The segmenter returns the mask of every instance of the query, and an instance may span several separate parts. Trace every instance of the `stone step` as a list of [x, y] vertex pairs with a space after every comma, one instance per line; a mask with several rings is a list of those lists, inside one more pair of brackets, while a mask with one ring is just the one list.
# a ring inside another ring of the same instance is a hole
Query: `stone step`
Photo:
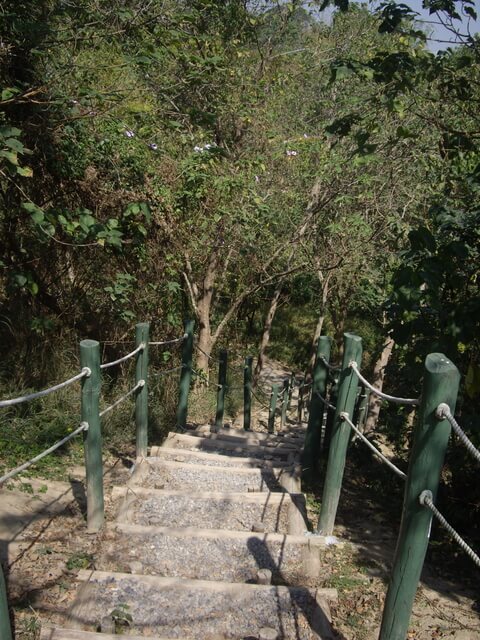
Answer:
[[336, 599], [336, 590], [313, 589], [298, 587], [234, 584], [224, 582], [204, 581], [82, 570], [77, 578], [84, 583], [78, 591], [70, 612], [70, 625], [85, 630], [95, 630], [100, 619], [121, 606], [133, 617], [129, 633], [145, 636], [160, 635], [175, 638], [190, 637], [197, 640], [213, 637], [235, 640], [247, 638], [259, 638], [261, 629], [267, 627], [275, 629], [279, 640], [296, 640], [334, 639], [329, 621], [328, 600]]
[[124, 500], [118, 512], [118, 522], [143, 525], [208, 528], [250, 531], [263, 527], [263, 532], [272, 532], [296, 534], [303, 534], [307, 528], [306, 519], [305, 497], [301, 494], [281, 492], [253, 492], [249, 493], [204, 491], [200, 492], [150, 489], [135, 486], [126, 488], [115, 487], [112, 492], [113, 499], [124, 496]]
[[182, 528], [133, 525], [120, 523], [113, 529], [108, 531], [107, 536], [109, 541], [104, 553], [96, 562], [96, 568], [104, 570], [129, 572], [142, 574], [233, 582], [257, 582], [258, 569], [267, 569], [272, 571], [272, 584], [309, 585], [318, 586], [326, 576], [326, 568], [321, 561], [325, 550], [335, 539], [309, 535], [287, 535], [272, 533], [258, 533], [212, 529]]
[[283, 460], [294, 459], [296, 455], [296, 451], [289, 447], [284, 447], [280, 446], [270, 447], [250, 444], [243, 442], [239, 439], [235, 442], [223, 439], [214, 439], [206, 437], [195, 436], [170, 432], [165, 440], [164, 445], [169, 448], [174, 447], [180, 449], [184, 449], [204, 451], [210, 451], [221, 454], [231, 454], [240, 457], [251, 457], [262, 458], [268, 460], [278, 459]]
[[229, 428], [224, 427], [220, 428], [210, 425], [203, 425], [193, 430], [192, 435], [202, 435], [207, 436], [211, 434], [215, 434], [219, 438], [231, 437], [242, 438], [255, 444], [260, 444], [268, 442], [284, 443], [286, 445], [291, 445], [295, 447], [303, 445], [304, 437], [304, 432], [298, 434], [287, 432], [280, 432], [273, 434], [261, 431], [246, 430], [233, 427]]
[[[249, 431], [234, 428], [230, 429], [213, 430], [208, 426], [206, 427], [201, 427], [191, 432], [189, 435], [206, 438], [213, 440], [224, 441], [243, 446], [243, 445], [262, 446], [272, 449], [283, 448], [290, 449], [295, 451], [303, 446], [303, 439], [296, 439], [293, 443], [291, 439], [280, 438], [279, 436], [265, 434], [261, 432]], [[267, 436], [261, 439], [260, 435]]]
[[[40, 640], [119, 640], [119, 636], [120, 635], [100, 632], [93, 632], [71, 629], [46, 627], [42, 627], [40, 634]], [[161, 636], [156, 635], [154, 636], [150, 636], [150, 640], [175, 640], [171, 637]], [[144, 636], [133, 635], [128, 635], [128, 640], [144, 640]], [[184, 640], [191, 640], [191, 638], [184, 637]]]
[[214, 491], [288, 491], [296, 493], [300, 491], [301, 486], [298, 467], [296, 473], [294, 467], [279, 469], [253, 469], [242, 467], [214, 467], [201, 464], [176, 462], [149, 457], [138, 462], [129, 484], [159, 489], [176, 490], [195, 490], [208, 489]]
[[186, 449], [171, 448], [166, 446], [152, 446], [150, 452], [150, 457], [184, 463], [201, 464], [211, 466], [230, 467], [228, 466], [251, 468], [283, 468], [291, 465], [287, 460], [271, 459], [274, 457], [270, 455], [268, 460], [265, 460], [260, 457], [248, 458], [250, 457], [239, 457], [232, 455], [224, 455], [197, 450], [193, 451]]

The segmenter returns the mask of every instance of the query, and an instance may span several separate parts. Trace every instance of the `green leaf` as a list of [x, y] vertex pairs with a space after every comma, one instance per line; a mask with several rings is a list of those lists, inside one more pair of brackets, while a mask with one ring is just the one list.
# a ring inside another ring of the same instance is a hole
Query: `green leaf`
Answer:
[[14, 280], [17, 285], [17, 286], [22, 287], [27, 283], [27, 277], [21, 274], [17, 274], [14, 276]]
[[18, 174], [24, 177], [33, 177], [33, 172], [32, 168], [26, 166], [24, 167], [20, 167], [20, 165], [17, 169], [17, 174]]
[[15, 138], [9, 138], [4, 141], [5, 145], [10, 148], [17, 152], [21, 153], [24, 151], [24, 147], [22, 143], [18, 140]]
[[5, 138], [12, 137], [16, 137], [20, 135], [21, 135], [21, 130], [15, 127], [5, 126], [1, 126], [0, 129], [0, 136], [4, 137]]
[[1, 151], [0, 152], [0, 157], [4, 157], [7, 161], [16, 166], [18, 165], [18, 162], [17, 153], [3, 150]]

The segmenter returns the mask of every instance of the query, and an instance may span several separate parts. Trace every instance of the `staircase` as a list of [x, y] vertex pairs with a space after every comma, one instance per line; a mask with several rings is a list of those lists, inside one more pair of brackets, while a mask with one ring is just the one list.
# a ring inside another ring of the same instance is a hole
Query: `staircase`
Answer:
[[117, 632], [128, 634], [129, 638], [148, 637], [160, 640], [281, 640], [329, 640], [335, 637], [330, 625], [329, 602], [336, 599], [336, 590], [318, 588], [322, 580], [322, 553], [326, 545], [325, 539], [307, 533], [305, 499], [301, 491], [299, 457], [305, 430], [297, 426], [276, 435], [225, 428], [216, 431], [205, 426], [187, 434], [170, 433], [162, 447], [152, 447], [149, 458], [138, 460], [127, 486], [114, 489], [120, 505], [116, 524], [107, 529], [106, 540], [94, 571], [80, 571], [78, 578], [80, 584], [65, 628], [44, 628], [41, 640], [87, 640], [99, 637], [108, 640]]

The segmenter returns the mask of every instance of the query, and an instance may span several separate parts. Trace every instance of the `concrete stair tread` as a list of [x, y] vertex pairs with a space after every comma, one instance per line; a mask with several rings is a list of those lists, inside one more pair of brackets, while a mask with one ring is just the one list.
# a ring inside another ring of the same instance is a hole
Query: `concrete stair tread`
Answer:
[[239, 439], [235, 442], [225, 439], [214, 439], [206, 437], [182, 434], [178, 434], [174, 432], [170, 432], [165, 441], [165, 446], [178, 448], [179, 450], [183, 448], [193, 450], [214, 451], [222, 453], [231, 452], [237, 456], [254, 457], [260, 457], [271, 456], [270, 460], [274, 458], [286, 459], [291, 456], [295, 456], [296, 450], [289, 447], [278, 446], [272, 447], [250, 444], [243, 442]]
[[[97, 569], [121, 571], [143, 574], [232, 582], [256, 582], [258, 569], [269, 569], [272, 573], [273, 584], [288, 584], [293, 585], [318, 584], [318, 580], [327, 577], [321, 560], [328, 541], [324, 536], [294, 535], [211, 529], [203, 529], [192, 527], [146, 526], [118, 523], [115, 529], [108, 532], [109, 545], [96, 564]], [[132, 540], [136, 540], [136, 545], [132, 546]]]
[[101, 618], [122, 604], [126, 606], [132, 620], [130, 632], [145, 636], [156, 634], [174, 638], [191, 637], [195, 640], [202, 640], [216, 634], [221, 638], [239, 640], [249, 636], [258, 637], [259, 630], [264, 627], [275, 628], [282, 639], [312, 640], [320, 638], [325, 640], [333, 638], [329, 622], [328, 601], [336, 599], [336, 590], [243, 584], [105, 572], [80, 571], [77, 579], [85, 582], [78, 591], [70, 612], [70, 625], [86, 630], [93, 630]]
[[277, 469], [263, 469], [243, 467], [228, 467], [210, 466], [200, 463], [188, 463], [147, 458], [138, 461], [128, 486], [138, 486], [166, 489], [196, 490], [200, 487], [208, 488], [213, 491], [287, 491], [300, 492], [299, 468], [296, 472], [293, 467]]
[[246, 457], [239, 457], [232, 455], [223, 455], [208, 451], [181, 449], [173, 447], [161, 446], [152, 446], [150, 452], [149, 459], [155, 458], [187, 463], [197, 463], [206, 464], [209, 466], [221, 466], [226, 467], [230, 466], [252, 468], [280, 468], [291, 465], [286, 460], [274, 459], [271, 455], [268, 460], [257, 457], [252, 458]]
[[[115, 634], [96, 632], [77, 630], [79, 629], [54, 628], [52, 627], [42, 627], [40, 635], [40, 640], [119, 640], [119, 635]], [[171, 637], [161, 636], [156, 635], [154, 636], [149, 636], [150, 640], [176, 640]], [[136, 636], [128, 635], [128, 640], [144, 640], [145, 636], [134, 635]], [[184, 640], [191, 640], [190, 638], [184, 637]], [[208, 637], [204, 640], [210, 640]], [[213, 637], [211, 640], [215, 640]]]
[[118, 515], [118, 521], [133, 524], [170, 526], [196, 526], [200, 528], [236, 529], [250, 531], [257, 523], [262, 523], [266, 531], [275, 531], [283, 533], [303, 533], [306, 527], [305, 520], [305, 497], [301, 494], [282, 492], [215, 492], [211, 491], [197, 492], [177, 490], [159, 490], [134, 486], [136, 487], [114, 488], [112, 494], [114, 498], [125, 496]]
[[282, 448], [290, 449], [294, 451], [302, 445], [302, 441], [293, 443], [277, 436], [271, 436], [263, 439], [258, 437], [261, 433], [250, 431], [242, 431], [237, 429], [222, 431], [193, 431], [190, 435], [201, 438], [207, 438], [210, 440], [216, 440], [222, 442], [230, 442], [242, 446], [246, 445], [267, 447], [271, 449]]
[[192, 434], [201, 436], [216, 435], [218, 439], [226, 437], [242, 438], [246, 440], [257, 441], [260, 443], [272, 442], [277, 443], [283, 443], [287, 445], [291, 445], [295, 447], [303, 444], [304, 437], [303, 433], [297, 435], [286, 432], [271, 433], [260, 431], [248, 430], [240, 429], [235, 427], [227, 428], [217, 428], [211, 425], [202, 425], [194, 430]]

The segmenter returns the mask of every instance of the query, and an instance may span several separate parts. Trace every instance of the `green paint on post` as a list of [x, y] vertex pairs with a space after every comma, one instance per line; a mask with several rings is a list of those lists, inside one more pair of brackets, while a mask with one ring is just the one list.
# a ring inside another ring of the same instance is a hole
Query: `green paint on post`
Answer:
[[287, 411], [289, 402], [289, 398], [290, 382], [289, 378], [285, 378], [283, 382], [282, 406], [281, 413], [281, 427], [283, 428], [286, 424]]
[[80, 344], [80, 360], [82, 368], [88, 367], [92, 373], [87, 377], [82, 378], [81, 403], [81, 420], [89, 425], [84, 437], [84, 450], [86, 470], [87, 517], [87, 526], [89, 531], [94, 532], [99, 530], [104, 522], [103, 466], [102, 459], [102, 438], [99, 411], [99, 405], [101, 385], [100, 354], [99, 342], [93, 340], [83, 340]]
[[309, 416], [302, 458], [302, 470], [305, 476], [310, 476], [315, 473], [316, 468], [319, 455], [321, 436], [321, 431], [325, 406], [318, 394], [325, 398], [328, 375], [328, 369], [323, 361], [324, 358], [328, 363], [330, 357], [331, 343], [331, 339], [327, 336], [320, 336], [317, 345], [317, 352], [313, 375], [312, 390], [312, 394], [310, 404]]
[[331, 535], [333, 531], [341, 490], [347, 450], [351, 428], [341, 420], [341, 413], [346, 412], [349, 416], [353, 416], [358, 383], [358, 377], [349, 365], [350, 361], [355, 361], [360, 367], [362, 352], [362, 341], [360, 337], [350, 333], [344, 333], [344, 353], [342, 367], [339, 382], [338, 396], [333, 425], [320, 514], [317, 531], [323, 535]]
[[227, 387], [227, 377], [228, 355], [227, 350], [220, 350], [219, 355], [218, 383], [217, 398], [217, 404], [215, 422], [215, 428], [218, 429], [223, 427], [224, 419], [224, 414], [225, 398]]
[[429, 509], [420, 505], [419, 496], [425, 490], [431, 491], [435, 500], [451, 429], [447, 420], [439, 420], [436, 416], [436, 409], [440, 403], [446, 403], [454, 415], [460, 375], [454, 364], [443, 354], [435, 353], [428, 355], [425, 361], [425, 370], [421, 403], [418, 420], [414, 433], [414, 441], [411, 453], [405, 491], [403, 512], [392, 573], [385, 603], [379, 640], [404, 640], [407, 634], [413, 604], [428, 544], [432, 514]]
[[358, 427], [362, 432], [365, 425], [367, 414], [369, 394], [367, 388], [363, 385], [361, 385], [360, 390], [355, 409], [353, 421]]
[[297, 419], [298, 423], [301, 423], [303, 418], [304, 398], [305, 387], [304, 386], [304, 379], [300, 384], [298, 392], [297, 415]]
[[335, 409], [331, 406], [335, 407], [337, 405], [338, 393], [338, 379], [333, 379], [330, 389], [329, 398], [329, 404], [332, 405], [327, 408], [327, 413], [324, 437], [322, 444], [321, 453], [322, 459], [328, 458], [332, 431], [335, 418]]
[[252, 392], [252, 372], [253, 356], [248, 356], [245, 358], [244, 369], [244, 412], [243, 425], [245, 430], [249, 430], [251, 426], [251, 414]]
[[193, 336], [194, 320], [188, 320], [185, 324], [185, 338], [182, 344], [182, 368], [180, 376], [179, 391], [179, 399], [177, 411], [177, 427], [184, 429], [186, 428], [188, 412], [188, 396], [190, 388], [192, 373], [193, 347]]
[[137, 390], [135, 397], [136, 444], [136, 453], [137, 457], [147, 457], [148, 439], [148, 370], [149, 348], [149, 335], [150, 323], [137, 323], [135, 330], [135, 340], [136, 348], [143, 344], [143, 348], [136, 354], [136, 363], [135, 380], [137, 384], [144, 380], [143, 386]]
[[12, 634], [10, 622], [6, 585], [1, 564], [0, 565], [0, 640], [12, 640]]
[[271, 390], [270, 403], [268, 421], [268, 433], [275, 433], [275, 417], [278, 397], [279, 389], [279, 385], [273, 384]]

